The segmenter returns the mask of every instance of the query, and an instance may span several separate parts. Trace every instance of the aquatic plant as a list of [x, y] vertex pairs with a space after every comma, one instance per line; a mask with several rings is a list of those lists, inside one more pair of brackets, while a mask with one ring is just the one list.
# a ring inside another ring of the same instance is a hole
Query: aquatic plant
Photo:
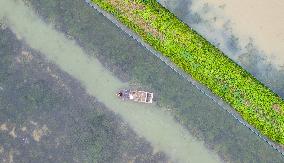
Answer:
[[195, 79], [209, 88], [212, 92], [220, 97], [238, 111], [246, 121], [272, 140], [279, 143], [284, 144], [284, 101], [276, 94], [241, 67], [234, 62], [192, 29], [178, 19], [170, 12], [155, 1], [151, 0], [146, 1], [138, 0], [133, 1], [127, 0], [122, 1], [116, 0], [91, 0], [95, 3], [118, 18], [123, 23], [138, 34], [149, 44], [168, 58], [179, 67], [189, 74]]

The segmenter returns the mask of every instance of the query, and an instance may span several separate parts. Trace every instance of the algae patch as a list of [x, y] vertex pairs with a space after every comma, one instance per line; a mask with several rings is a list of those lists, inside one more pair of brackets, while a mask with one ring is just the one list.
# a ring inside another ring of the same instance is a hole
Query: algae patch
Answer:
[[4, 149], [2, 145], [0, 145], [0, 153], [1, 155], [4, 151]]
[[48, 130], [47, 126], [46, 125], [42, 125], [44, 126], [40, 128], [37, 128], [33, 131], [32, 136], [35, 141], [39, 142], [42, 137], [43, 136], [47, 134]]
[[8, 131], [8, 129], [6, 123], [4, 123], [0, 125], [0, 131]]
[[9, 133], [10, 136], [15, 139], [17, 136], [15, 132], [15, 128], [16, 130], [15, 125]]

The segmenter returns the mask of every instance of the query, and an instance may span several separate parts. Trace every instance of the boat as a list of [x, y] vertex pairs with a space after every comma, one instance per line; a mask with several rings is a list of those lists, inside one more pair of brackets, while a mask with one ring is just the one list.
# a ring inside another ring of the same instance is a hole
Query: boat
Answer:
[[129, 100], [141, 103], [152, 103], [153, 101], [153, 93], [151, 92], [135, 90], [131, 90], [125, 89], [124, 90], [120, 90], [116, 95], [122, 99], [125, 100]]

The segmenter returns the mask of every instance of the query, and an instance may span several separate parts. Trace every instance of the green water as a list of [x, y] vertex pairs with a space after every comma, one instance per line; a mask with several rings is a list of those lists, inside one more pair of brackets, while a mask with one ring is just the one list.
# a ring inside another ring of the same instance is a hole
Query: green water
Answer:
[[117, 90], [128, 86], [128, 83], [123, 83], [116, 78], [99, 63], [96, 59], [87, 57], [83, 50], [73, 41], [68, 39], [62, 34], [54, 30], [51, 25], [48, 25], [44, 23], [28, 8], [20, 1], [15, 2], [7, 0], [0, 0], [0, 6], [2, 6], [0, 13], [0, 17], [6, 17], [8, 26], [11, 28], [18, 38], [23, 40], [32, 48], [39, 51], [47, 57], [47, 59], [56, 64], [62, 69], [80, 81], [90, 95], [95, 96], [101, 102], [128, 122], [137, 134], [146, 138], [158, 152], [158, 150], [163, 151], [170, 156], [173, 160], [177, 160], [181, 162], [220, 162], [220, 161], [216, 154], [211, 153], [208, 149], [206, 149], [203, 143], [194, 139], [190, 134], [169, 115], [160, 108], [154, 105], [147, 105], [121, 101], [114, 95]]

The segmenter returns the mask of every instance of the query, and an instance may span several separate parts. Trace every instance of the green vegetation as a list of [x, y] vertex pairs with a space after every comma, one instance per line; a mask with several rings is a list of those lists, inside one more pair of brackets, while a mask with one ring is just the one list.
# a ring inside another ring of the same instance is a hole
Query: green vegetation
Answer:
[[144, 40], [167, 57], [179, 67], [201, 83], [205, 85], [214, 93], [220, 97], [238, 111], [247, 122], [256, 128], [264, 135], [268, 137], [272, 140], [279, 143], [284, 144], [284, 103], [282, 99], [261, 83], [246, 71], [227, 57], [220, 51], [186, 25], [180, 21], [171, 13], [155, 1], [144, 1], [138, 0], [134, 1], [126, 0], [122, 1], [116, 0], [91, 0], [102, 8], [116, 16], [119, 20], [141, 36]]
[[[71, 1], [67, 0], [56, 1], [36, 0], [29, 0], [30, 4], [33, 8], [45, 22], [54, 24], [55, 28], [76, 41], [87, 53], [91, 57], [97, 57], [101, 63], [111, 71], [119, 78], [124, 81], [135, 83], [144, 89], [149, 89], [155, 92], [155, 98], [158, 105], [172, 109], [171, 114], [193, 134], [197, 138], [205, 142], [206, 146], [218, 153], [225, 162], [281, 162], [284, 158], [276, 151], [250, 131], [239, 123], [226, 112], [220, 109], [220, 106], [214, 103], [162, 62], [125, 33], [119, 29], [112, 23], [81, 0], [75, 0]], [[91, 140], [86, 141], [82, 141], [82, 148], [85, 148], [84, 144], [90, 144]], [[84, 127], [84, 131], [88, 133], [88, 128]], [[145, 154], [142, 156], [146, 159], [149, 156]], [[128, 146], [128, 144], [123, 143], [123, 146]], [[84, 112], [90, 113], [90, 109]], [[83, 104], [86, 101], [82, 100]], [[75, 96], [82, 96], [77, 94]]]
[[[203, 13], [197, 13], [190, 9], [193, 7], [192, 0], [177, 0], [171, 1], [167, 0], [157, 1], [160, 3], [177, 16], [181, 20], [193, 28], [197, 30], [202, 30], [205, 26], [209, 29], [203, 32], [202, 32], [205, 38], [211, 38], [212, 44], [218, 47], [220, 42], [219, 39], [225, 39], [226, 41], [223, 46], [224, 50], [226, 50], [225, 54], [231, 58], [231, 57], [235, 58], [233, 60], [250, 73], [256, 78], [260, 81], [267, 86], [281, 97], [284, 98], [284, 67], [279, 69], [272, 64], [270, 62], [265, 56], [267, 55], [252, 43], [254, 42], [248, 43], [245, 47], [241, 47], [240, 42], [238, 35], [232, 33], [227, 26], [220, 30], [224, 32], [227, 32], [226, 36], [214, 36], [217, 40], [213, 39], [210, 35], [210, 27], [208, 20], [201, 18]], [[242, 49], [244, 49], [248, 52], [242, 53]]]

